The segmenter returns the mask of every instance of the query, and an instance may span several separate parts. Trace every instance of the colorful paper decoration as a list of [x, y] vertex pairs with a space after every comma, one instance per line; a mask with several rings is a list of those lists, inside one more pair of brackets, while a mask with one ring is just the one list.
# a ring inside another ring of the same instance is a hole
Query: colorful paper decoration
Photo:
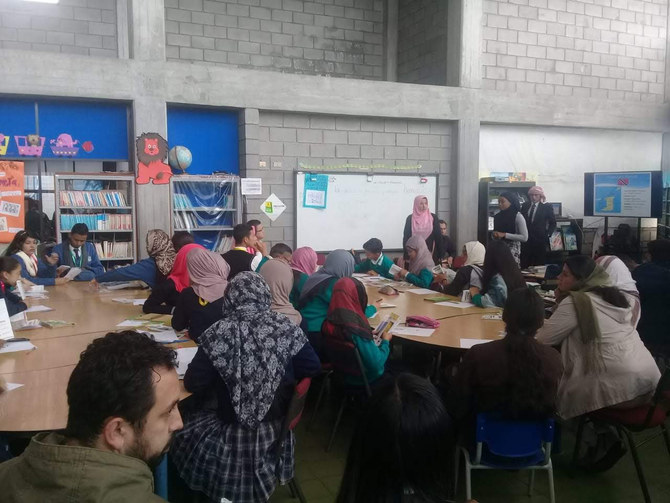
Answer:
[[0, 155], [6, 155], [10, 137], [0, 133]]
[[32, 156], [37, 157], [41, 156], [45, 142], [45, 137], [34, 134], [23, 136], [17, 135], [14, 137], [18, 150], [20, 156]]
[[164, 162], [168, 154], [168, 145], [166, 140], [157, 133], [143, 133], [136, 139], [136, 153], [138, 161], [138, 167], [136, 181], [137, 184], [147, 184], [151, 182], [154, 184], [168, 184], [171, 176], [173, 175], [169, 165]]
[[75, 146], [80, 142], [77, 140], [73, 140], [70, 134], [65, 133], [61, 133], [56, 139], [50, 139], [50, 147], [54, 155], [59, 156], [68, 157], [72, 157], [76, 155], [79, 151], [79, 147]]
[[93, 151], [94, 150], [94, 146], [92, 142], [90, 141], [85, 141], [82, 145], [82, 149], [87, 153], [89, 153]]

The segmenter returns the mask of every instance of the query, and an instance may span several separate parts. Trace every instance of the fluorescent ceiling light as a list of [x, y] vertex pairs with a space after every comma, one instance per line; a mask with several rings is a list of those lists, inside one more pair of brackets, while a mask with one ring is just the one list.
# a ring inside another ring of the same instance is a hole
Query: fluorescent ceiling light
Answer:
[[41, 3], [54, 4], [58, 4], [59, 2], [59, 0], [22, 0], [28, 2]]

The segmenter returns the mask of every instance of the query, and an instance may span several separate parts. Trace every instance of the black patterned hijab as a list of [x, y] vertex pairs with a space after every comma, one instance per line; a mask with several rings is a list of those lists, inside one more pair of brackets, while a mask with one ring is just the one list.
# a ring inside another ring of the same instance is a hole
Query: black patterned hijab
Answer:
[[257, 428], [271, 406], [289, 360], [301, 350], [307, 340], [302, 330], [283, 315], [270, 310], [272, 300], [270, 290], [264, 279], [257, 273], [247, 271], [237, 274], [229, 285], [224, 297], [223, 318], [204, 332], [200, 338], [200, 345], [208, 356], [227, 386], [233, 407], [240, 423], [250, 428]]

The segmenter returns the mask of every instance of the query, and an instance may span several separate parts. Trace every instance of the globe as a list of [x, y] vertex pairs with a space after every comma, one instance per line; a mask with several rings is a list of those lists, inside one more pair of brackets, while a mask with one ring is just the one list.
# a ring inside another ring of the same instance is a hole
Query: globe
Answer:
[[192, 155], [189, 149], [183, 146], [175, 146], [170, 149], [168, 156], [168, 162], [170, 166], [174, 171], [179, 170], [185, 172], [191, 164], [192, 160]]

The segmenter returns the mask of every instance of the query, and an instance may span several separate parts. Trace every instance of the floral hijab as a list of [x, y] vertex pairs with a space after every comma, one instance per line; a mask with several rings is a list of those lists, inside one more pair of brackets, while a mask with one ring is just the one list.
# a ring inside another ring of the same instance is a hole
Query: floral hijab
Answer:
[[163, 276], [168, 276], [172, 270], [176, 256], [174, 248], [169, 236], [162, 229], [153, 229], [148, 231], [146, 239], [147, 251], [150, 257], [154, 258], [157, 268]]

